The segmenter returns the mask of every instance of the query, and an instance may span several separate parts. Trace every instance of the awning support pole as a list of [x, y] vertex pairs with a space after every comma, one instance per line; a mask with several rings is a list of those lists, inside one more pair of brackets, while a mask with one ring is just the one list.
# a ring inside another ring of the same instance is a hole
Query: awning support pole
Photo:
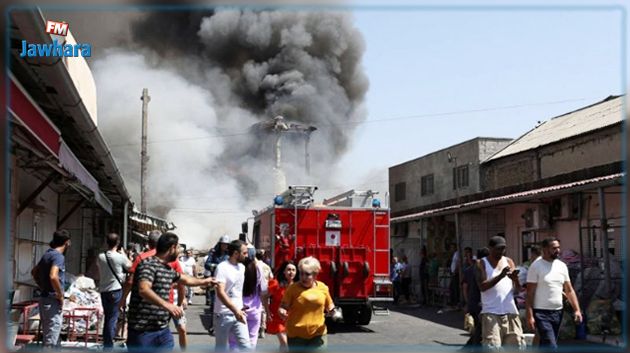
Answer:
[[81, 198], [77, 203], [73, 205], [73, 207], [69, 210], [67, 214], [62, 217], [59, 221], [57, 225], [57, 228], [60, 228], [69, 217], [82, 205], [85, 200], [84, 198]]
[[605, 285], [607, 298], [610, 299], [611, 291], [611, 283], [610, 260], [609, 248], [608, 227], [606, 215], [606, 211], [604, 187], [598, 188], [600, 209], [600, 232], [601, 240], [603, 243], [603, 253], [605, 277]]
[[17, 211], [16, 217], [20, 215], [25, 209], [29, 207], [32, 201], [51, 183], [55, 178], [57, 174], [56, 172], [52, 172], [37, 188], [37, 189], [32, 192], [20, 205], [20, 206]]
[[123, 245], [126, 250], [128, 243], [128, 231], [129, 225], [128, 227], [128, 222], [129, 214], [128, 216], [129, 201], [125, 200], [123, 208], [123, 231], [122, 229], [123, 235]]

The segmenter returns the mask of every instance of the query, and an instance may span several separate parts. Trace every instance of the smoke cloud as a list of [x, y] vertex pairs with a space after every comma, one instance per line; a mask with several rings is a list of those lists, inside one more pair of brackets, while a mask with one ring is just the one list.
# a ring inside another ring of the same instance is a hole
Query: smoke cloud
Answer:
[[149, 88], [149, 169], [147, 202], [151, 213], [174, 221], [182, 238], [195, 247], [208, 247], [224, 232], [234, 237], [252, 209], [259, 209], [270, 204], [274, 193], [274, 156], [276, 136], [265, 127], [277, 115], [283, 116], [289, 124], [318, 128], [310, 136], [310, 176], [305, 173], [306, 134], [285, 132], [282, 136], [282, 169], [289, 184], [314, 184], [323, 188], [335, 186], [334, 171], [341, 155], [349, 148], [355, 123], [365, 120], [363, 101], [369, 83], [360, 65], [365, 45], [349, 14], [324, 12], [219, 10], [200, 12], [160, 12], [148, 14], [132, 25], [132, 46], [110, 50], [93, 64], [99, 95], [100, 125], [135, 199], [139, 201], [140, 95], [143, 87]]

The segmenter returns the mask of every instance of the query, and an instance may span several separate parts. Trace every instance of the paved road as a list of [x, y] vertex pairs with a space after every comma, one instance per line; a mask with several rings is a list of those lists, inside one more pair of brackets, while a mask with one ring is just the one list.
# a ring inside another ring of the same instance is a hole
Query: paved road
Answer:
[[[372, 322], [366, 326], [346, 325], [342, 323], [329, 325], [328, 343], [331, 351], [399, 351], [455, 351], [463, 345], [468, 338], [467, 333], [460, 328], [463, 324], [463, 314], [459, 312], [448, 312], [441, 314], [437, 314], [438, 308], [421, 308], [417, 306], [392, 306], [388, 316], [374, 316]], [[214, 346], [214, 337], [210, 336], [204, 328], [199, 317], [207, 306], [199, 304], [194, 304], [187, 311], [187, 317], [189, 336], [189, 350], [193, 352], [212, 351]], [[277, 338], [270, 336], [259, 340], [258, 351], [273, 351], [277, 349]], [[203, 303], [202, 297], [196, 295], [195, 299], [197, 303]]]

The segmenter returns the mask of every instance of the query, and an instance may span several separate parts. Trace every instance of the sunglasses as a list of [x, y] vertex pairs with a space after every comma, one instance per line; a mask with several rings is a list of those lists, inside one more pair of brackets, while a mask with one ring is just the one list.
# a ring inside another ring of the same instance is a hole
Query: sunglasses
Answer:
[[318, 274], [318, 272], [302, 272], [301, 274], [307, 277], [312, 276], [314, 276]]

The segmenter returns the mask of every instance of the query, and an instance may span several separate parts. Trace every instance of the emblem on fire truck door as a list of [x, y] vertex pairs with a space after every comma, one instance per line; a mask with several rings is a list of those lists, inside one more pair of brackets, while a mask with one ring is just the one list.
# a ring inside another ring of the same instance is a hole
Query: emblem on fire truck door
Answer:
[[325, 234], [326, 234], [326, 246], [339, 246], [340, 244], [340, 231], [338, 230], [327, 230]]

